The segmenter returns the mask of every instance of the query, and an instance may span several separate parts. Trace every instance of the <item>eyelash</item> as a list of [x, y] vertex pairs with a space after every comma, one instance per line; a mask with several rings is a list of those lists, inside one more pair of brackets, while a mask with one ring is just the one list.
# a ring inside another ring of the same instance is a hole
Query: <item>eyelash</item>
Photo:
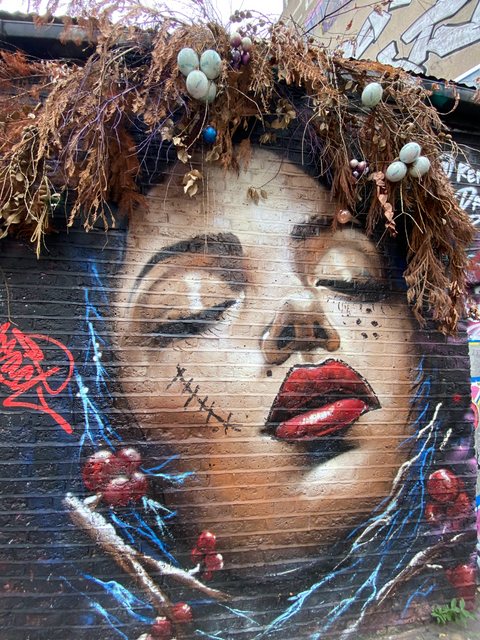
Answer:
[[315, 282], [317, 287], [320, 286], [330, 289], [336, 292], [353, 298], [360, 302], [377, 302], [385, 300], [388, 296], [389, 292], [384, 290], [381, 285], [373, 281], [367, 281], [361, 282], [330, 279], [320, 279]]
[[153, 331], [153, 335], [158, 345], [164, 347], [176, 340], [182, 339], [198, 335], [204, 332], [209, 328], [211, 324], [219, 320], [227, 309], [233, 306], [238, 301], [234, 300], [228, 300], [210, 308], [205, 309], [198, 313], [184, 317], [180, 317], [169, 322], [158, 324]]

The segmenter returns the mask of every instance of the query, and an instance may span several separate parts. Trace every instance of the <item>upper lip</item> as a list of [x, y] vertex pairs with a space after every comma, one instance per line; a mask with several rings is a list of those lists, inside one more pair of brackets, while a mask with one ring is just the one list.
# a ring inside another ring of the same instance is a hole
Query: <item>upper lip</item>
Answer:
[[[276, 432], [279, 426], [297, 416], [345, 399], [359, 399], [365, 404], [365, 409], [361, 413], [379, 408], [380, 404], [375, 394], [368, 383], [350, 366], [339, 360], [330, 359], [317, 366], [295, 366], [289, 373], [272, 405], [266, 424], [267, 431], [272, 435], [278, 435]], [[339, 422], [337, 429], [348, 425]], [[313, 439], [305, 436], [291, 439]], [[349, 424], [356, 420], [350, 420]]]

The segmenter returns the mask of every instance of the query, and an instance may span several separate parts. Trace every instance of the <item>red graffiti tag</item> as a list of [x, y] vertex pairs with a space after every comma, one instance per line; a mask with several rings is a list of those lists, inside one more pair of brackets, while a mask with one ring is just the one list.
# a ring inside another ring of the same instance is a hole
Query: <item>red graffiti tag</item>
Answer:
[[[48, 414], [68, 433], [72, 433], [72, 428], [62, 417], [48, 406], [44, 394], [55, 396], [65, 389], [73, 373], [73, 358], [69, 350], [62, 344], [56, 340], [40, 334], [34, 334], [26, 335], [16, 328], [11, 329], [12, 338], [8, 339], [7, 333], [11, 324], [7, 322], [0, 327], [0, 384], [5, 384], [13, 393], [3, 401], [3, 407], [20, 407], [34, 409]], [[50, 386], [48, 378], [62, 370], [59, 365], [48, 369], [44, 353], [36, 341], [47, 342], [61, 349], [68, 361], [68, 373], [66, 372], [59, 387], [55, 389]], [[36, 404], [19, 399], [22, 394], [34, 388], [40, 402]]]

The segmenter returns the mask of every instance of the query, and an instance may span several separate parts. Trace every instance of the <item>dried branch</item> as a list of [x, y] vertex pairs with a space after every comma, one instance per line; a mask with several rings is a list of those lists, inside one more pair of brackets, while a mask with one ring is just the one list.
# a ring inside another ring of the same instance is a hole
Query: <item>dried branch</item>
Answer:
[[210, 597], [222, 601], [226, 601], [230, 598], [224, 593], [204, 585], [190, 574], [183, 570], [153, 558], [136, 550], [121, 539], [116, 532], [113, 526], [107, 522], [103, 516], [94, 510], [99, 501], [86, 500], [82, 501], [68, 493], [63, 501], [75, 525], [82, 529], [108, 554], [121, 569], [131, 576], [142, 590], [146, 593], [159, 615], [164, 615], [174, 622], [172, 604], [168, 598], [156, 584], [145, 569], [144, 565], [154, 568], [160, 575], [171, 578], [187, 587], [199, 590]]

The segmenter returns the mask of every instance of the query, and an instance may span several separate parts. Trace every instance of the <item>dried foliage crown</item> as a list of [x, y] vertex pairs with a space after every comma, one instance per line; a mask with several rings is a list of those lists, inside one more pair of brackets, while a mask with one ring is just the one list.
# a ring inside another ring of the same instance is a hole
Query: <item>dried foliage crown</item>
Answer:
[[[140, 157], [149, 145], [169, 145], [177, 151], [178, 161], [186, 164], [185, 195], [195, 196], [203, 176], [189, 164], [193, 149], [202, 143], [201, 133], [206, 124], [213, 126], [218, 135], [205, 160], [220, 163], [226, 173], [240, 171], [240, 162], [248, 162], [248, 137], [237, 149], [231, 140], [238, 128], [247, 128], [254, 118], [266, 127], [260, 142], [268, 146], [275, 139], [277, 130], [302, 122], [304, 140], [318, 152], [320, 171], [332, 176], [332, 193], [341, 207], [355, 212], [368, 178], [355, 178], [349, 164], [352, 156], [369, 162], [370, 198], [367, 219], [367, 233], [382, 224], [386, 234], [395, 235], [398, 224], [408, 226], [408, 266], [404, 274], [410, 303], [421, 323], [427, 310], [445, 332], [454, 332], [465, 309], [468, 262], [466, 248], [474, 236], [474, 229], [455, 198], [455, 193], [441, 166], [441, 153], [458, 151], [420, 81], [403, 71], [375, 62], [344, 59], [341, 50], [329, 51], [291, 25], [269, 23], [262, 17], [250, 20], [240, 33], [253, 39], [250, 63], [235, 69], [231, 64], [230, 34], [219, 24], [206, 21], [191, 25], [168, 16], [157, 22], [155, 32], [115, 25], [107, 20], [93, 19], [87, 23], [95, 39], [95, 53], [83, 64], [28, 60], [24, 55], [3, 52], [0, 67], [2, 90], [0, 119], [2, 128], [0, 210], [3, 220], [3, 233], [28, 234], [40, 253], [44, 235], [51, 229], [53, 213], [60, 202], [70, 201], [70, 225], [76, 216], [84, 216], [87, 231], [100, 216], [108, 227], [109, 202], [113, 201], [134, 217], [136, 204], [145, 202], [137, 187], [142, 174]], [[200, 54], [210, 48], [218, 52], [223, 62], [215, 100], [209, 104], [190, 98], [177, 64], [177, 53], [188, 46]], [[405, 179], [395, 184], [385, 179], [385, 169], [398, 157], [401, 147], [412, 140], [418, 142], [432, 169], [420, 179]], [[370, 81], [382, 84], [383, 100], [372, 109], [363, 106], [359, 95]], [[299, 87], [310, 103], [310, 118], [305, 118], [287, 98], [292, 87]], [[132, 136], [132, 122], [140, 123], [143, 134], [140, 142]], [[253, 207], [260, 195], [249, 191]]]

